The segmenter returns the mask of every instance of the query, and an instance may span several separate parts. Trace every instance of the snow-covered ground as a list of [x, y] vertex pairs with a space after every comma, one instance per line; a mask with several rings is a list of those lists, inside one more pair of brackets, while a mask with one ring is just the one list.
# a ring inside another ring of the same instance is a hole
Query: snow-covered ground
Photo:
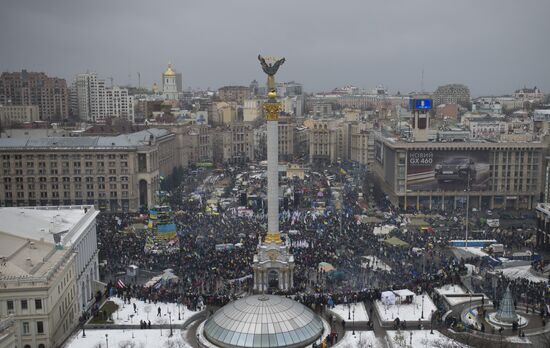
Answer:
[[[329, 310], [334, 313], [340, 317], [347, 322], [352, 322], [354, 317], [356, 322], [367, 322], [369, 319], [369, 317], [363, 302], [355, 304], [351, 303], [350, 309], [348, 309], [348, 305], [344, 304], [337, 305]], [[355, 308], [355, 317], [353, 311]], [[350, 313], [352, 319], [347, 319], [350, 317]]]
[[[411, 304], [398, 304], [385, 306], [379, 299], [375, 303], [376, 308], [382, 321], [394, 321], [398, 316], [401, 321], [405, 320], [408, 322], [416, 322], [422, 317], [422, 295], [415, 295]], [[436, 306], [428, 295], [425, 293], [423, 311], [424, 316], [423, 321], [428, 321], [431, 319], [432, 311], [436, 311]]]
[[[171, 320], [172, 324], [183, 324], [185, 321], [198, 312], [187, 309], [186, 306], [180, 304], [179, 307], [180, 319], [178, 319], [178, 303], [165, 303], [157, 302], [157, 304], [151, 303], [150, 304], [134, 298], [131, 299], [131, 304], [124, 304], [122, 299], [115, 297], [111, 297], [110, 300], [117, 304], [119, 308], [112, 316], [115, 325], [126, 325], [130, 324], [139, 325], [140, 320], [148, 321], [150, 320], [152, 325], [159, 324], [169, 324], [171, 316]], [[161, 316], [157, 316], [159, 306], [161, 309]], [[135, 302], [137, 311], [135, 313], [133, 306]], [[168, 314], [170, 312], [170, 317]]]
[[522, 278], [528, 279], [529, 281], [536, 282], [546, 282], [549, 280], [544, 277], [538, 276], [530, 272], [531, 265], [527, 265], [525, 266], [521, 266], [505, 268], [501, 270], [504, 276], [511, 279]]
[[108, 342], [108, 347], [123, 348], [162, 348], [166, 347], [189, 348], [193, 347], [184, 340], [186, 331], [173, 330], [173, 336], [169, 338], [170, 329], [162, 329], [162, 336], [161, 330], [157, 329], [145, 330], [136, 329], [134, 330], [86, 330], [86, 337], [82, 338], [82, 330], [79, 330], [76, 335], [72, 336], [66, 343], [65, 348], [91, 348], [106, 347]]
[[387, 331], [387, 340], [391, 348], [412, 347], [416, 348], [427, 347], [431, 347], [438, 348], [440, 347], [457, 348], [469, 347], [468, 346], [447, 337], [439, 332], [434, 330], [432, 335], [429, 330], [418, 330], [408, 331], [400, 331], [401, 336], [399, 339], [397, 336], [398, 331]]
[[[363, 256], [362, 267], [374, 270], [379, 270], [390, 271], [392, 270], [390, 266], [385, 263], [377, 257], [372, 255], [367, 255], [369, 256]], [[368, 261], [368, 267], [367, 264], [367, 259]]]
[[380, 338], [376, 337], [373, 331], [356, 331], [354, 336], [351, 331], [346, 331], [343, 339], [339, 341], [335, 347], [340, 348], [354, 348], [363, 347], [382, 348], [386, 346], [384, 338]]
[[470, 254], [475, 257], [483, 257], [489, 255], [483, 251], [482, 250], [481, 248], [477, 247], [455, 247], [453, 248], [460, 252]]

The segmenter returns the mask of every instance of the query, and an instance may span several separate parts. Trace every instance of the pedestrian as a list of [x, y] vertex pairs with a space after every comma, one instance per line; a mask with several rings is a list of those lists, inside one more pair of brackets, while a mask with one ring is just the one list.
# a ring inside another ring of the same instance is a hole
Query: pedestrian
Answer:
[[159, 305], [157, 313], [157, 317], [160, 317], [161, 315], [161, 308]]

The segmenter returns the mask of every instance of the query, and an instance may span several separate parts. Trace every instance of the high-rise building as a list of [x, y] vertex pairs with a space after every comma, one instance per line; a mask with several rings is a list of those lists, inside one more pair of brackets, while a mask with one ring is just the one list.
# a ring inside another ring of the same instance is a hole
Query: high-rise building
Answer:
[[19, 72], [10, 73], [6, 72], [0, 75], [0, 104], [5, 105], [12, 105], [25, 106], [34, 105], [38, 106], [40, 119], [46, 121], [59, 121], [65, 119], [69, 114], [68, 109], [69, 105], [67, 84], [65, 79], [54, 77], [48, 77], [45, 73], [29, 72], [23, 70]]
[[98, 78], [96, 73], [86, 73], [77, 75], [71, 89], [71, 105], [76, 108], [73, 112], [80, 120], [94, 123], [103, 121], [108, 118], [119, 118], [124, 119], [130, 122], [134, 122], [134, 97], [129, 95], [127, 89], [118, 87], [106, 88], [104, 80]]

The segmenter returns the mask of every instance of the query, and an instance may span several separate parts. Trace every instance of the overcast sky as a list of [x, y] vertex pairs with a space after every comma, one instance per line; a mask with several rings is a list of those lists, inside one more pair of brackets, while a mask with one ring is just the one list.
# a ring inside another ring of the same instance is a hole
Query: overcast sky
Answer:
[[423, 69], [425, 90], [434, 90], [438, 85], [457, 82], [469, 85], [473, 95], [510, 93], [516, 88], [537, 85], [546, 92], [550, 92], [550, 0], [374, 0], [340, 1], [279, 0], [275, 1], [249, 0], [198, 1], [122, 0], [2, 0], [0, 14], [0, 70], [7, 71], [25, 69], [44, 72], [72, 80], [75, 74], [86, 70], [95, 71], [103, 78], [113, 77], [116, 84], [137, 84], [137, 72], [141, 73], [142, 85], [150, 87], [153, 82], [160, 82], [160, 75], [170, 59], [177, 71], [183, 73], [184, 87], [217, 88], [224, 85], [248, 85], [252, 79], [265, 80], [257, 59], [257, 54], [283, 56], [288, 58], [276, 77], [280, 81], [294, 80], [303, 83], [307, 92], [329, 90], [338, 86], [353, 85], [370, 89], [382, 83], [393, 92], [400, 91], [404, 93], [420, 90]]

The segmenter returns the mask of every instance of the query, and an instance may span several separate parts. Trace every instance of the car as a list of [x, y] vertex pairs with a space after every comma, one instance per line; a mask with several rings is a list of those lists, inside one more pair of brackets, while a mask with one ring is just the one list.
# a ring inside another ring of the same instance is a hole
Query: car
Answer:
[[443, 162], [436, 164], [434, 168], [434, 176], [438, 182], [453, 181], [460, 181], [466, 183], [475, 179], [476, 175], [476, 170], [474, 161], [472, 159], [465, 157], [455, 157], [446, 160]]

